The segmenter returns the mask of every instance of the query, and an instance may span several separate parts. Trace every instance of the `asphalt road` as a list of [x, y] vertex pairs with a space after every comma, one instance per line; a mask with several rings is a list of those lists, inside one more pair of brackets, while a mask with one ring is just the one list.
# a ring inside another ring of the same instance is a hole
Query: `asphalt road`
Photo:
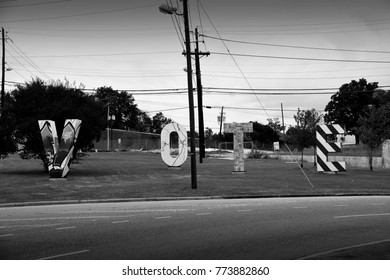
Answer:
[[194, 200], [83, 204], [0, 208], [0, 259], [110, 259], [182, 259], [278, 259], [390, 259], [390, 196], [358, 197], [276, 198], [221, 200]]

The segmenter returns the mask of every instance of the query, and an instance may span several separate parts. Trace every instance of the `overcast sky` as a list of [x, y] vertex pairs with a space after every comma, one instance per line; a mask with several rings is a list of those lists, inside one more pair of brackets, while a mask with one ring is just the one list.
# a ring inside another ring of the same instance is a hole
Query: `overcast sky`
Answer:
[[[293, 115], [298, 108], [323, 110], [337, 88], [353, 79], [365, 78], [370, 82], [379, 82], [379, 86], [390, 86], [390, 0], [328, 0], [324, 1], [306, 0], [274, 0], [270, 1], [250, 0], [233, 1], [229, 0], [189, 0], [192, 31], [197, 25], [204, 41], [200, 46], [201, 51], [209, 51], [211, 55], [201, 59], [202, 80], [204, 88], [204, 105], [213, 107], [205, 110], [205, 127], [210, 127], [218, 133], [217, 117], [223, 105], [227, 122], [241, 122], [258, 121], [265, 124], [268, 117], [281, 118], [280, 106], [283, 102], [286, 124], [294, 124]], [[26, 82], [37, 76], [47, 81], [67, 78], [70, 82], [83, 83], [88, 90], [103, 86], [110, 86], [115, 89], [133, 90], [181, 89], [187, 87], [186, 74], [183, 69], [186, 65], [180, 32], [183, 28], [182, 17], [173, 18], [158, 11], [158, 6], [167, 0], [112, 0], [108, 1], [90, 0], [0, 0], [0, 24], [7, 32], [6, 57], [7, 67], [14, 69], [6, 72], [6, 82]], [[177, 109], [188, 106], [187, 93], [158, 95], [134, 93], [139, 108], [153, 115], [160, 111], [177, 122], [188, 127], [188, 109]], [[182, 2], [167, 1], [181, 10]], [[244, 89], [247, 94], [240, 90], [229, 92], [220, 88]], [[13, 90], [13, 84], [7, 83], [6, 90]], [[284, 93], [281, 95], [264, 95], [264, 93]], [[174, 23], [180, 23], [180, 30], [176, 29]], [[219, 38], [227, 39], [224, 44]], [[249, 89], [255, 89], [256, 95]]]

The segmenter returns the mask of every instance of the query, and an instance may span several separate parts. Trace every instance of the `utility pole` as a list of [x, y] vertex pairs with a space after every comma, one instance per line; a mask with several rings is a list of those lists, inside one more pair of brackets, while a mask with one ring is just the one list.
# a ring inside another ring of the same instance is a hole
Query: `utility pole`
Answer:
[[283, 103], [281, 103], [281, 107], [282, 121], [283, 134], [285, 138], [285, 129], [284, 120], [284, 116]]
[[201, 164], [203, 162], [203, 158], [205, 158], [205, 141], [204, 129], [203, 106], [203, 92], [201, 79], [200, 62], [200, 55], [205, 55], [207, 56], [211, 53], [207, 52], [199, 52], [199, 49], [198, 28], [195, 28], [195, 34], [196, 44], [195, 53], [196, 71], [197, 89], [198, 111], [199, 133], [199, 160]]
[[4, 28], [1, 29], [2, 33], [2, 73], [1, 92], [1, 117], [3, 117], [4, 110], [5, 104], [4, 105], [5, 97], [5, 92], [4, 88], [5, 84], [5, 33]]
[[183, 11], [185, 30], [186, 57], [187, 63], [187, 72], [188, 92], [189, 108], [190, 130], [190, 141], [191, 163], [191, 188], [196, 190], [197, 186], [197, 181], [196, 160], [195, 137], [194, 107], [193, 94], [192, 73], [191, 50], [190, 34], [189, 29], [188, 4], [188, 0], [183, 0]]
[[107, 110], [107, 151], [110, 151], [110, 106], [108, 103]]
[[223, 112], [224, 107], [222, 106], [220, 118], [220, 129], [219, 133], [220, 139], [221, 141], [222, 136], [221, 132], [222, 130], [223, 116], [224, 113]]

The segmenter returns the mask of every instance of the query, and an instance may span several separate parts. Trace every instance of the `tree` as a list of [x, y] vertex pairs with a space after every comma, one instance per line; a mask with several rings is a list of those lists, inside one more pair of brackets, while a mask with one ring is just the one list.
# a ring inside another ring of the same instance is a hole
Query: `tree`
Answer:
[[260, 123], [256, 122], [251, 122], [253, 125], [253, 134], [250, 136], [253, 141], [255, 141], [257, 146], [264, 145], [272, 145], [272, 143], [279, 140], [279, 136], [276, 131], [269, 126], [268, 125], [264, 125]]
[[7, 157], [9, 153], [15, 152], [17, 148], [17, 144], [14, 139], [14, 126], [15, 124], [13, 115], [11, 109], [11, 98], [9, 94], [6, 94], [4, 99], [5, 101], [4, 111], [1, 112], [0, 121], [0, 159], [3, 159]]
[[284, 131], [285, 128], [281, 123], [279, 118], [271, 118], [267, 119], [268, 123], [268, 127], [269, 125], [274, 131], [279, 132], [279, 133]]
[[315, 109], [307, 110], [301, 110], [298, 108], [297, 114], [293, 116], [297, 124], [295, 127], [290, 127], [287, 133], [287, 140], [295, 146], [301, 151], [301, 167], [303, 167], [303, 153], [304, 149], [313, 146], [315, 146], [316, 142], [316, 126], [320, 123], [322, 119], [322, 115], [318, 113]]
[[110, 115], [114, 115], [115, 119], [112, 124], [112, 128], [121, 129], [127, 129], [139, 131], [148, 131], [150, 127], [145, 127], [144, 123], [150, 125], [151, 123], [149, 116], [144, 112], [141, 111], [138, 107], [133, 96], [125, 91], [121, 91], [115, 90], [110, 87], [101, 87], [96, 90], [95, 97], [100, 104], [106, 108], [106, 113], [108, 110]]
[[389, 139], [390, 135], [390, 103], [386, 103], [378, 106], [371, 105], [369, 109], [365, 110], [364, 115], [359, 118], [358, 123], [359, 127], [357, 131], [362, 143], [368, 148], [369, 156], [369, 162], [370, 170], [373, 171], [372, 159], [373, 161], [373, 153], [376, 149], [380, 148], [384, 140]]
[[158, 112], [152, 119], [152, 127], [151, 132], [153, 133], [160, 134], [165, 125], [166, 125], [173, 122], [172, 121], [171, 119], [164, 116], [162, 112]]
[[[352, 80], [349, 84], [344, 84], [340, 87], [338, 92], [331, 97], [331, 101], [327, 105], [325, 109], [326, 113], [324, 119], [326, 123], [334, 123], [344, 125], [347, 131], [356, 134], [358, 126], [358, 120], [362, 115], [365, 109], [369, 104], [373, 104], [373, 92], [378, 86], [378, 82], [369, 83], [363, 78], [358, 81]], [[357, 143], [359, 140], [357, 136]]]
[[13, 134], [13, 142], [22, 145], [21, 157], [25, 159], [36, 158], [40, 158], [43, 162], [45, 167], [47, 167], [46, 156], [44, 151], [38, 123], [38, 120], [51, 120], [55, 121], [58, 135], [62, 134], [64, 123], [66, 119], [81, 119], [82, 123], [75, 150], [86, 148], [90, 148], [94, 140], [98, 140], [101, 132], [104, 127], [104, 122], [102, 118], [103, 109], [101, 105], [95, 101], [94, 97], [86, 95], [81, 89], [70, 87], [69, 82], [54, 82], [47, 84], [39, 79], [37, 79], [23, 85], [19, 85], [12, 93], [12, 99], [9, 104], [10, 108], [10, 113], [14, 119]]

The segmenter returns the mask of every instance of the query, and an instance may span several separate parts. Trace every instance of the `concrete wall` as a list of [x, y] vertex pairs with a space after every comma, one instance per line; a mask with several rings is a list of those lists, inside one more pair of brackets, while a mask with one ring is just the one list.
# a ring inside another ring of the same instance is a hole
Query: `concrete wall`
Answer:
[[382, 157], [383, 167], [386, 168], [390, 168], [390, 140], [385, 140], [382, 146]]
[[[345, 156], [329, 156], [328, 159], [330, 161], [335, 161], [346, 162], [347, 168], [349, 167], [347, 166], [360, 167], [365, 167], [369, 168], [369, 166], [368, 157]], [[280, 159], [284, 161], [294, 161], [295, 156], [295, 160], [301, 161], [301, 155], [297, 155], [293, 156], [289, 155], [278, 155], [274, 154], [272, 155], [268, 155], [269, 158], [273, 158]], [[373, 157], [373, 167], [376, 168], [380, 168], [384, 167], [382, 163], [382, 157]], [[312, 155], [304, 155], [303, 158], [304, 162], [314, 162], [314, 156]], [[390, 168], [390, 167], [386, 167], [386, 168]]]
[[[368, 157], [356, 156], [342, 156], [342, 153], [338, 155], [329, 155], [328, 160], [333, 161], [346, 162], [347, 168], [348, 166], [357, 167], [364, 167], [369, 168], [369, 162]], [[385, 140], [382, 146], [382, 157], [373, 157], [373, 168], [390, 168], [390, 140]], [[267, 156], [270, 158], [277, 158], [286, 161], [292, 161], [294, 160], [293, 156], [289, 155], [283, 155], [271, 154]], [[304, 155], [302, 159], [306, 162], [314, 162], [314, 155]], [[301, 161], [301, 155], [295, 155], [295, 160]]]

